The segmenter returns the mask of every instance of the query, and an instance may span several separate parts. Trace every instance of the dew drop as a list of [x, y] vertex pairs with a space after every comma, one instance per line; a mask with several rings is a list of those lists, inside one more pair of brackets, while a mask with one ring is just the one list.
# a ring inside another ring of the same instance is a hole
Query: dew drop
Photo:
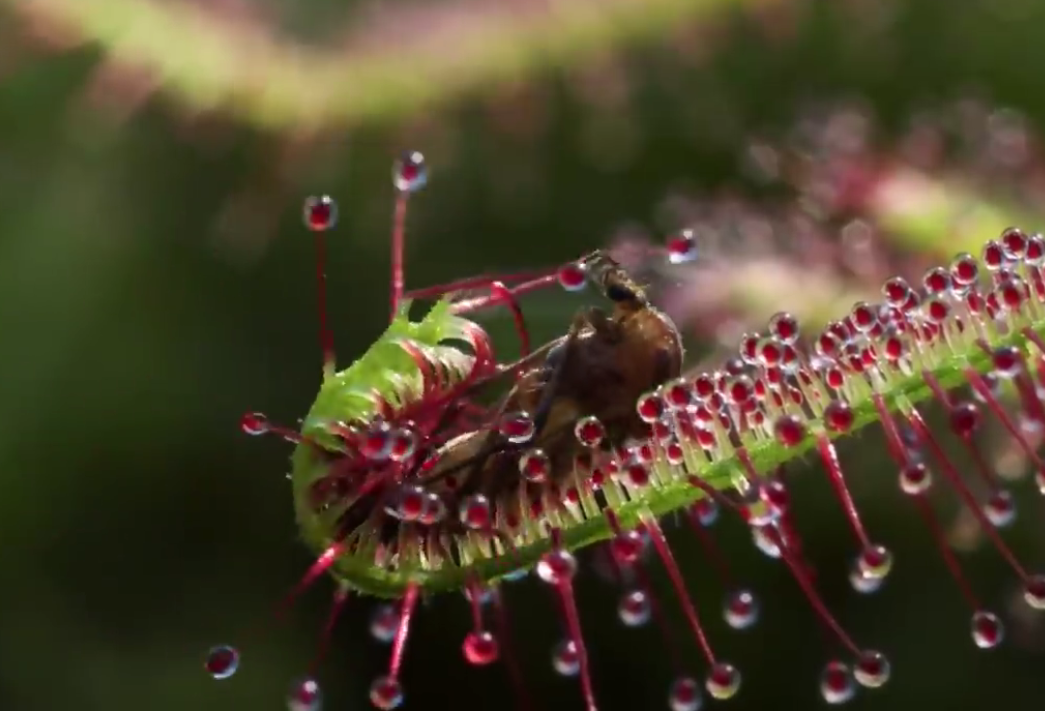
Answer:
[[827, 703], [834, 705], [846, 703], [855, 696], [856, 686], [852, 671], [848, 665], [839, 661], [831, 661], [825, 667], [821, 675], [820, 684], [820, 692]]
[[416, 450], [417, 440], [417, 436], [413, 431], [403, 428], [399, 428], [392, 431], [389, 436], [389, 450], [388, 455], [391, 460], [395, 462], [403, 462], [410, 458]]
[[696, 501], [693, 505], [693, 509], [698, 521], [702, 526], [707, 527], [713, 525], [718, 518], [719, 514], [719, 507], [715, 500], [709, 497], [705, 497]]
[[423, 525], [430, 526], [442, 521], [445, 517], [447, 512], [447, 508], [446, 504], [440, 496], [433, 492], [427, 492], [424, 498], [424, 502], [419, 516], [417, 522]]
[[319, 685], [314, 679], [306, 678], [292, 684], [287, 697], [287, 711], [318, 711], [322, 706], [322, 693]]
[[781, 558], [781, 549], [778, 541], [767, 532], [768, 526], [752, 526], [751, 529], [754, 542], [756, 546], [762, 553], [771, 558]]
[[576, 424], [574, 430], [575, 437], [581, 444], [587, 447], [594, 448], [599, 446], [605, 436], [605, 428], [599, 419], [594, 416], [587, 416], [580, 419]]
[[991, 240], [984, 245], [982, 252], [982, 261], [985, 267], [991, 272], [995, 272], [1001, 269], [1004, 265], [1006, 260], [1003, 248], [998, 242]]
[[698, 682], [690, 677], [679, 677], [672, 683], [669, 692], [669, 708], [673, 711], [697, 711], [701, 708], [703, 699]]
[[1002, 528], [1011, 524], [1014, 520], [1016, 516], [1016, 508], [1015, 503], [1010, 493], [1005, 490], [998, 490], [991, 495], [983, 506], [983, 510], [985, 515], [991, 524], [997, 528]]
[[648, 486], [651, 480], [651, 473], [648, 465], [639, 461], [625, 467], [622, 479], [627, 486], [635, 488], [642, 488]]
[[538, 483], [545, 482], [550, 473], [551, 469], [551, 462], [547, 454], [541, 449], [533, 449], [523, 453], [519, 460], [519, 468], [520, 472], [527, 481]]
[[878, 310], [876, 306], [862, 301], [854, 304], [850, 313], [850, 319], [855, 329], [862, 333], [866, 333], [870, 331], [879, 323]]
[[1038, 575], [1029, 576], [1024, 589], [1024, 598], [1028, 605], [1036, 610], [1045, 610], [1045, 575]]
[[881, 579], [886, 577], [892, 569], [893, 557], [890, 551], [882, 545], [871, 545], [862, 551], [857, 560], [857, 564], [861, 573], [868, 577]]
[[788, 312], [779, 312], [770, 318], [768, 325], [770, 331], [782, 344], [791, 345], [798, 341], [799, 334], [799, 326], [797, 318]]
[[234, 675], [238, 669], [240, 657], [237, 649], [227, 645], [221, 645], [211, 648], [208, 652], [204, 667], [213, 679], [220, 680], [227, 679]]
[[680, 466], [684, 464], [685, 460], [685, 452], [681, 444], [677, 441], [671, 440], [665, 444], [664, 449], [665, 459], [668, 465], [673, 466]]
[[789, 414], [778, 417], [774, 423], [774, 434], [777, 440], [782, 444], [788, 447], [796, 446], [801, 443], [805, 436], [806, 432], [806, 428], [804, 422], [796, 415]]
[[576, 646], [572, 640], [563, 640], [557, 644], [553, 650], [552, 659], [553, 667], [558, 674], [567, 677], [575, 676], [579, 672], [580, 666], [579, 656], [576, 649]]
[[729, 626], [737, 630], [743, 630], [754, 626], [758, 619], [760, 608], [756, 597], [748, 590], [737, 590], [729, 595], [724, 606], [724, 618]]
[[974, 402], [966, 401], [954, 405], [951, 409], [950, 414], [950, 419], [952, 430], [960, 436], [965, 437], [971, 436], [979, 426], [981, 421], [980, 412], [978, 407]]
[[949, 271], [941, 267], [935, 267], [928, 270], [923, 276], [922, 282], [926, 292], [931, 295], [940, 294], [949, 291], [951, 287], [951, 277]]
[[304, 201], [303, 212], [303, 220], [306, 227], [311, 231], [320, 232], [331, 229], [337, 223], [338, 213], [336, 202], [328, 195], [310, 196]]
[[657, 393], [646, 393], [639, 398], [636, 403], [636, 409], [641, 419], [647, 423], [654, 423], [658, 421], [663, 417], [665, 408], [663, 398]]
[[1024, 256], [1024, 260], [1028, 265], [1038, 267], [1045, 265], [1045, 239], [1039, 234], [1035, 234], [1028, 238], [1026, 249]]
[[560, 284], [566, 291], [575, 292], [583, 290], [587, 284], [586, 270], [583, 264], [578, 262], [574, 262], [565, 265], [560, 268], [557, 273], [557, 278]]
[[569, 552], [565, 550], [554, 550], [547, 553], [542, 557], [537, 566], [537, 575], [545, 582], [551, 584], [558, 584], [572, 578], [576, 572], [577, 564], [575, 557]]
[[697, 257], [697, 241], [693, 230], [686, 229], [676, 235], [671, 237], [667, 241], [667, 251], [669, 263], [678, 264], [694, 261]]
[[622, 623], [629, 627], [638, 627], [647, 623], [651, 616], [651, 604], [647, 593], [642, 590], [633, 590], [623, 594], [618, 604], [618, 615]]
[[382, 711], [390, 711], [400, 706], [405, 698], [400, 682], [395, 678], [390, 676], [383, 676], [376, 679], [371, 685], [369, 694], [372, 705]]
[[718, 662], [713, 665], [706, 681], [707, 692], [716, 700], [727, 700], [736, 695], [740, 688], [741, 678], [739, 671], [729, 663], [723, 662]]
[[247, 435], [256, 436], [262, 435], [266, 433], [271, 429], [267, 418], [263, 413], [253, 412], [251, 413], [246, 413], [241, 417], [240, 426], [241, 430]]
[[503, 416], [498, 424], [498, 431], [505, 439], [514, 444], [520, 444], [528, 442], [535, 435], [535, 425], [531, 416], [525, 412], [514, 412], [512, 413], [507, 413]]
[[849, 579], [850, 584], [856, 592], [863, 594], [872, 594], [878, 591], [883, 585], [885, 578], [872, 576], [868, 575], [863, 572], [858, 564], [855, 562], [850, 568]]
[[491, 505], [487, 497], [481, 494], [474, 494], [463, 501], [459, 510], [459, 516], [462, 523], [468, 528], [474, 530], [488, 530], [492, 522], [492, 510]]
[[427, 182], [428, 175], [427, 166], [423, 154], [418, 151], [409, 151], [393, 164], [393, 184], [398, 191], [406, 193], [414, 192], [422, 188]]
[[971, 622], [971, 630], [973, 639], [976, 646], [982, 649], [990, 649], [999, 645], [1004, 637], [1004, 627], [1000, 619], [994, 613], [987, 611], [978, 611], [973, 614]]
[[978, 281], [978, 265], [977, 261], [971, 254], [965, 253], [961, 253], [956, 255], [950, 266], [950, 270], [953, 282], [956, 286], [967, 287]]
[[664, 399], [667, 404], [672, 410], [679, 411], [685, 410], [693, 405], [695, 398], [695, 392], [692, 384], [687, 378], [681, 378], [667, 384], [664, 388]]
[[473, 631], [466, 635], [462, 648], [466, 660], [471, 664], [477, 666], [484, 666], [495, 662], [499, 655], [499, 647], [496, 639], [489, 631]]
[[1004, 378], [1009, 379], [1016, 377], [1022, 370], [1022, 361], [1019, 352], [1016, 348], [1009, 346], [1004, 346], [998, 348], [993, 351], [992, 356], [994, 367], [994, 372]]
[[391, 431], [387, 424], [377, 423], [366, 432], [359, 446], [359, 452], [363, 457], [376, 461], [387, 459], [391, 453], [392, 447]]
[[930, 487], [932, 483], [932, 477], [930, 471], [923, 463], [917, 462], [913, 462], [903, 467], [899, 476], [901, 490], [906, 494], [913, 496], [917, 496], [925, 493]]
[[371, 636], [379, 642], [386, 644], [393, 642], [399, 625], [399, 613], [395, 605], [383, 604], [375, 608], [371, 613], [369, 629]]
[[399, 493], [393, 505], [389, 504], [385, 509], [386, 513], [397, 519], [410, 522], [419, 520], [423, 513], [428, 495], [421, 487], [414, 485], [404, 487]]
[[844, 400], [835, 400], [828, 404], [824, 411], [823, 417], [825, 425], [830, 432], [841, 433], [849, 432], [854, 422], [855, 417], [851, 408]]
[[616, 560], [621, 564], [628, 565], [633, 563], [638, 560], [645, 546], [645, 541], [641, 534], [635, 530], [630, 530], [621, 533], [613, 538], [610, 543], [610, 550]]
[[790, 505], [790, 496], [782, 481], [778, 479], [772, 479], [765, 482], [759, 489], [759, 494], [761, 498], [773, 512], [772, 518], [777, 519], [787, 511]]
[[891, 668], [887, 658], [881, 653], [870, 649], [861, 653], [854, 667], [854, 675], [857, 682], [866, 688], [879, 688], [887, 682], [891, 673]]
[[1012, 260], [1017, 260], [1023, 257], [1027, 246], [1027, 237], [1023, 231], [1016, 227], [1011, 227], [1004, 230], [1000, 238], [1001, 245], [1006, 257]]
[[885, 282], [882, 288], [882, 292], [890, 306], [897, 307], [903, 306], [907, 301], [912, 292], [911, 288], [907, 282], [902, 277], [893, 277]]

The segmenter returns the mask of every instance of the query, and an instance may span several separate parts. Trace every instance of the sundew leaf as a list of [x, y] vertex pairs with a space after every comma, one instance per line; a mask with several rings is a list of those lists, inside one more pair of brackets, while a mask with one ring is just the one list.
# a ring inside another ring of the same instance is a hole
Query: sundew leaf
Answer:
[[[444, 341], [463, 338], [463, 327], [469, 322], [452, 314], [448, 299], [435, 304], [421, 321], [413, 322], [409, 316], [411, 301], [405, 301], [384, 333], [350, 366], [325, 380], [304, 426], [306, 432], [319, 431], [331, 412], [336, 412], [341, 421], [366, 420], [373, 415], [375, 395], [388, 399], [394, 398], [396, 389], [406, 380], [416, 379], [420, 374], [417, 364], [399, 344], [399, 340], [408, 340], [420, 345], [434, 348]], [[313, 413], [328, 413], [318, 417]]]
[[[1024, 302], [1023, 310], [1002, 311], [997, 320], [967, 314], [960, 329], [953, 320], [943, 325], [947, 335], [922, 342], [907, 336], [908, 362], [901, 368], [879, 355], [870, 378], [853, 376], [837, 394], [852, 410], [853, 423], [846, 436], [880, 420], [874, 397], [880, 397], [890, 412], [901, 417], [934, 395], [930, 381], [949, 391], [969, 383], [969, 368], [983, 375], [997, 369], [991, 355], [994, 349], [1011, 346], [1040, 358], [1033, 338], [1045, 336], [1045, 319], [1037, 298]], [[425, 593], [456, 590], [477, 579], [489, 582], [533, 565], [553, 547], [549, 532], [536, 526], [528, 537], [511, 551], [475, 543], [464, 543], [464, 556], [433, 567], [420, 560], [401, 560], [394, 566], [377, 566], [367, 554], [339, 557], [331, 570], [342, 583], [363, 593], [384, 597], [398, 597], [415, 584]], [[692, 476], [716, 490], [731, 488], [746, 471], [737, 447], [721, 431], [709, 458], [696, 444], [687, 444], [683, 464], [671, 464], [659, 449], [652, 464], [652, 484], [643, 488], [626, 490], [613, 482], [603, 486], [610, 506], [623, 528], [636, 526], [645, 516], [659, 517], [684, 508], [706, 495], [703, 489], [692, 484]], [[385, 338], [347, 371], [359, 384], [390, 382], [392, 371], [382, 371], [380, 366], [405, 367], [379, 344], [392, 344], [394, 337], [404, 334], [432, 340], [455, 330], [445, 304], [419, 324], [409, 325], [402, 313]], [[783, 444], [767, 430], [749, 429], [740, 436], [740, 445], [757, 471], [767, 473], [804, 456], [822, 436], [838, 438], [818, 417], [805, 415], [805, 436], [798, 443]], [[595, 506], [580, 517], [562, 518], [562, 547], [573, 551], [613, 537], [614, 531]], [[323, 475], [323, 464], [304, 446], [295, 453], [295, 482], [310, 482]], [[332, 543], [330, 531], [318, 517], [307, 514], [302, 522], [303, 534], [311, 547], [320, 551]], [[811, 389], [830, 390], [816, 374]], [[336, 398], [327, 392], [331, 406]]]

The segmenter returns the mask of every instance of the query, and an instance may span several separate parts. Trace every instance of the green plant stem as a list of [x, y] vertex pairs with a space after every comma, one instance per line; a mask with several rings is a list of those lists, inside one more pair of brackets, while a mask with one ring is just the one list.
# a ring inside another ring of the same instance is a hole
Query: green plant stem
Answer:
[[[32, 17], [53, 22], [87, 42], [99, 44], [111, 58], [153, 74], [192, 111], [223, 110], [265, 128], [302, 131], [378, 118], [385, 119], [417, 113], [472, 90], [507, 81], [547, 66], [560, 65], [623, 43], [660, 35], [683, 22], [699, 21], [734, 7], [775, 0], [574, 0], [553, 3], [524, 15], [508, 7], [448, 31], [436, 41], [408, 38], [357, 52], [308, 46], [255, 27], [242, 31], [235, 22], [195, 4], [152, 0], [2, 0]], [[467, 4], [456, 11], [467, 14]]]

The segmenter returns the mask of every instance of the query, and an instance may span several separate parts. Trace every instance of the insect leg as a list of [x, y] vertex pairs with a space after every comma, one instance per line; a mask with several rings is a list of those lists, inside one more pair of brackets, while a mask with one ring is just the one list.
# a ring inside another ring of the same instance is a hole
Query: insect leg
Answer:
[[539, 437], [547, 424], [567, 364], [574, 353], [579, 335], [582, 329], [590, 323], [588, 310], [584, 310], [576, 316], [566, 337], [557, 348], [549, 351], [546, 362], [550, 361], [551, 372], [541, 391], [541, 396], [533, 416], [534, 428], [534, 437]]

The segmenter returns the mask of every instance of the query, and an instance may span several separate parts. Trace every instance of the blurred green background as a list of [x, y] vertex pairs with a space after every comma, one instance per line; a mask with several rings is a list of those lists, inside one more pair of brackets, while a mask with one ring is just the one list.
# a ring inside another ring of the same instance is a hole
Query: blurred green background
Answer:
[[[681, 193], [696, 204], [717, 195], [786, 207], [799, 198], [786, 183], [765, 187], [739, 160], [755, 137], [787, 136], [810, 101], [858, 100], [880, 129], [882, 164], [894, 162], [893, 136], [924, 106], [972, 95], [1021, 112], [1031, 142], [1045, 124], [1039, 60], [1045, 5], [1031, 0], [862, 0], [694, 3], [654, 0], [626, 20], [651, 27], [592, 34], [574, 52], [554, 49], [568, 22], [537, 25], [548, 41], [473, 81], [432, 81], [423, 97], [373, 100], [361, 89], [337, 112], [318, 100], [305, 131], [291, 119], [274, 128], [260, 108], [236, 110], [237, 85], [222, 85], [228, 103], [220, 114], [183, 89], [185, 77], [140, 75], [156, 47], [193, 56], [195, 29], [175, 22], [150, 26], [155, 42], [104, 0], [0, 3], [0, 529], [3, 545], [0, 627], [0, 708], [14, 710], [281, 709], [287, 682], [307, 670], [330, 597], [325, 580], [280, 625], [270, 611], [310, 562], [295, 538], [286, 472], [288, 447], [275, 440], [249, 440], [237, 431], [241, 412], [259, 409], [290, 425], [309, 407], [320, 378], [311, 241], [299, 222], [302, 198], [323, 191], [337, 198], [342, 216], [330, 244], [331, 310], [343, 362], [362, 351], [386, 324], [391, 160], [406, 148], [424, 150], [433, 172], [409, 212], [408, 284], [419, 287], [487, 270], [525, 269], [570, 260], [639, 222], [656, 235], [684, 226], [668, 198]], [[795, 474], [798, 520], [826, 597], [857, 638], [892, 655], [894, 682], [854, 701], [854, 708], [1038, 708], [1044, 691], [1045, 627], [1009, 609], [1015, 581], [985, 546], [965, 556], [978, 592], [1011, 622], [1008, 645], [986, 654], [970, 642], [967, 612], [912, 509], [902, 500], [877, 435], [866, 435], [842, 447], [855, 492], [876, 537], [896, 550], [897, 570], [880, 594], [866, 598], [849, 590], [845, 575], [853, 546], [817, 466]], [[740, 575], [764, 597], [764, 620], [743, 635], [717, 621], [722, 589], [681, 527], [671, 536], [721, 653], [741, 667], [746, 683], [731, 709], [818, 708], [817, 674], [832, 648], [783, 567], [760, 556], [739, 524], [719, 531]], [[420, 614], [404, 667], [409, 709], [497, 709], [513, 705], [504, 667], [470, 670], [458, 651], [469, 620], [462, 598], [432, 599]], [[672, 668], [655, 629], [625, 630], [615, 620], [616, 591], [588, 570], [577, 583], [602, 709], [663, 709]], [[393, 30], [399, 3], [268, 2], [215, 4], [210, 32], [230, 34], [223, 58], [236, 54], [239, 29], [258, 26], [352, 66], [337, 32], [386, 15]], [[506, 588], [520, 661], [537, 708], [580, 709], [578, 684], [555, 677], [548, 660], [558, 623], [550, 593], [529, 579]], [[352, 600], [320, 671], [329, 709], [367, 709], [367, 687], [388, 656], [368, 635], [369, 601]], [[417, 41], [452, 56], [459, 20], [490, 6], [477, 0], [429, 3], [427, 22], [376, 35], [367, 59], [410, 86], [426, 78], [425, 67], [393, 60]], [[1042, 210], [1028, 194], [1038, 162], [997, 182], [990, 166], [964, 155], [947, 164], [944, 178], [973, 186], [965, 202], [1007, 200], [1032, 216]], [[1026, 481], [1018, 484], [1024, 513], [1009, 537], [1032, 564], [1043, 559], [1042, 508]], [[551, 293], [525, 307], [538, 338], [564, 330], [577, 302]], [[904, 244], [905, 229], [882, 230], [892, 261], [910, 270], [924, 252], [952, 253], [950, 225], [941, 224], [932, 246]], [[243, 667], [233, 679], [216, 684], [200, 668], [206, 648], [225, 641], [242, 647]], [[720, 264], [787, 257], [787, 234], [764, 253], [718, 244]], [[697, 320], [685, 324], [697, 354], [710, 352], [715, 341]], [[768, 311], [789, 307], [797, 282], [779, 282]], [[483, 321], [511, 349], [508, 318], [493, 315]], [[766, 306], [739, 305], [731, 319], [764, 318]], [[523, 18], [550, 6], [533, 0], [512, 0]], [[838, 270], [841, 283], [867, 290], [853, 271]], [[838, 223], [823, 219], [822, 233], [841, 241]], [[182, 4], [155, 0], [147, 6], [174, 13]], [[687, 639], [695, 673], [703, 663]], [[499, 44], [514, 41], [510, 22]]]

